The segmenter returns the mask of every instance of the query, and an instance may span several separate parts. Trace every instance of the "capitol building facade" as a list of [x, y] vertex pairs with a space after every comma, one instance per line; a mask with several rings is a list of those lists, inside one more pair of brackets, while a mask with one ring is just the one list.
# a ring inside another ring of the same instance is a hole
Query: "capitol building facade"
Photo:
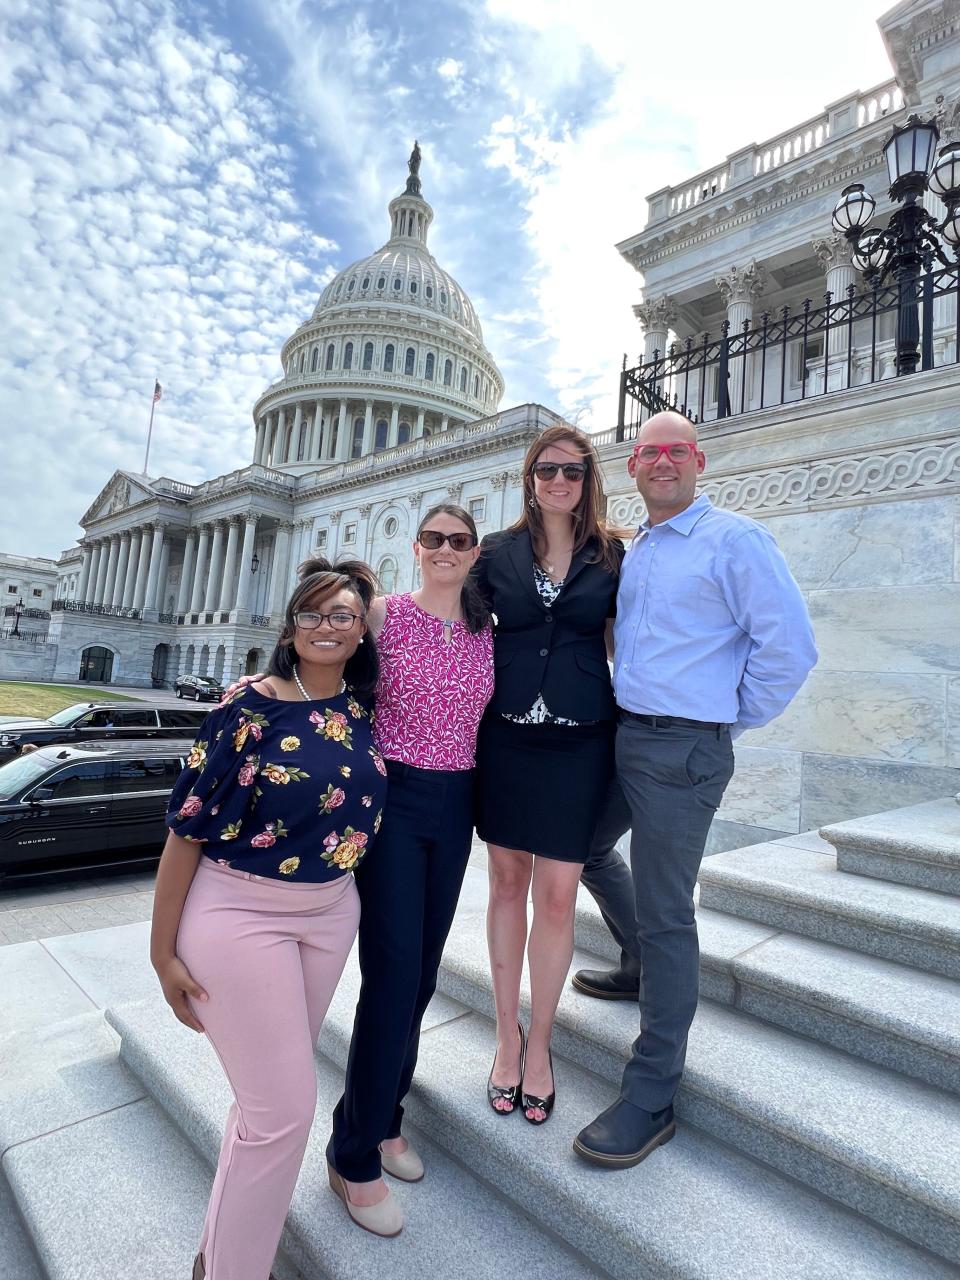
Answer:
[[421, 194], [418, 148], [414, 148], [406, 191], [389, 204], [390, 236], [383, 248], [341, 271], [324, 289], [312, 314], [283, 345], [282, 378], [264, 391], [254, 407], [252, 465], [198, 485], [116, 471], [81, 520], [86, 536], [58, 561], [58, 588], [43, 660], [47, 679], [104, 681], [134, 686], [172, 683], [178, 674], [193, 673], [227, 679], [261, 668], [271, 647], [299, 564], [311, 554], [364, 559], [374, 567], [386, 592], [413, 586], [412, 544], [422, 513], [439, 500], [465, 505], [483, 533], [500, 528], [519, 513], [519, 461], [536, 432], [559, 419], [541, 406], [524, 405], [498, 413], [504, 385], [467, 293], [435, 260], [426, 244], [434, 212]]

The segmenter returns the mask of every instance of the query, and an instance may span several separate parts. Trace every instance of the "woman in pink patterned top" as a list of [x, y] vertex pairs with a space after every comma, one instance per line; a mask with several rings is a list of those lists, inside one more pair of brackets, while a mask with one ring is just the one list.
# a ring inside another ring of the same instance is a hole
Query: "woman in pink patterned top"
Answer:
[[414, 593], [376, 598], [367, 615], [368, 628], [376, 638], [381, 672], [376, 695], [375, 743], [385, 759], [390, 788], [375, 863], [358, 865], [355, 878], [361, 901], [359, 944], [362, 980], [343, 1094], [335, 1110], [327, 1151], [331, 1184], [357, 1224], [384, 1236], [398, 1233], [403, 1217], [382, 1179], [382, 1170], [409, 1182], [423, 1177], [423, 1163], [401, 1135], [402, 1105], [416, 1066], [421, 1019], [434, 991], [443, 947], [451, 926], [470, 851], [473, 827], [473, 767], [478, 724], [493, 690], [493, 643], [489, 615], [469, 574], [479, 552], [475, 521], [460, 507], [443, 503], [427, 512], [418, 529], [414, 550], [423, 583]]

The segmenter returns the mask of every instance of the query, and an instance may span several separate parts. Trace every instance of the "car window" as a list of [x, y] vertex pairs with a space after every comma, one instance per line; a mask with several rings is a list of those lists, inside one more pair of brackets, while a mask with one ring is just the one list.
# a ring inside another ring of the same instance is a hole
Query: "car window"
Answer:
[[48, 717], [50, 723], [58, 727], [66, 727], [71, 726], [77, 721], [81, 714], [86, 708], [88, 704], [74, 704], [57, 712]]
[[107, 761], [96, 761], [70, 765], [46, 780], [43, 785], [50, 787], [53, 792], [52, 798], [57, 800], [81, 798], [88, 796], [103, 795], [113, 789], [110, 780], [111, 766]]
[[198, 727], [206, 717], [208, 711], [182, 708], [170, 709], [159, 709], [160, 724], [164, 727], [171, 727], [192, 729]]
[[182, 768], [181, 759], [177, 758], [152, 758], [136, 760], [119, 760], [114, 763], [115, 772], [112, 790], [117, 794], [160, 791], [170, 791], [180, 774]]
[[135, 710], [118, 710], [109, 712], [116, 727], [155, 727], [157, 723], [156, 713], [152, 708]]
[[5, 801], [20, 793], [24, 788], [41, 778], [50, 768], [49, 760], [35, 754], [17, 757], [0, 767], [0, 801]]
[[114, 714], [111, 710], [101, 709], [89, 713], [77, 722], [77, 727], [82, 728], [97, 728], [110, 727], [115, 723]]

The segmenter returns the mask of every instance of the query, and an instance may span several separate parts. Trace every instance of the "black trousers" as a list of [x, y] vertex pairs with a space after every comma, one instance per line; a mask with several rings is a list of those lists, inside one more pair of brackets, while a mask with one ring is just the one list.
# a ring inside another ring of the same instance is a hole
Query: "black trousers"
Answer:
[[[682, 1074], [689, 1028], [696, 1010], [699, 992], [699, 954], [693, 895], [709, 827], [735, 767], [729, 730], [659, 725], [655, 728], [621, 715], [616, 742], [616, 773], [581, 877], [621, 949], [623, 971], [640, 978], [640, 1031], [623, 1075], [621, 1097], [646, 1111], [657, 1111], [670, 1104]], [[614, 847], [627, 829], [631, 829], [631, 865], [629, 869]]]
[[344, 1094], [335, 1108], [328, 1156], [336, 1170], [349, 1181], [372, 1181], [381, 1175], [379, 1143], [400, 1135], [403, 1113], [402, 1101], [409, 1089], [417, 1061], [421, 1020], [434, 992], [443, 948], [452, 923], [470, 851], [473, 827], [473, 770], [463, 772], [422, 770], [388, 760], [389, 793], [382, 831], [372, 852], [355, 873], [360, 898], [359, 957], [362, 981], [347, 1066]]

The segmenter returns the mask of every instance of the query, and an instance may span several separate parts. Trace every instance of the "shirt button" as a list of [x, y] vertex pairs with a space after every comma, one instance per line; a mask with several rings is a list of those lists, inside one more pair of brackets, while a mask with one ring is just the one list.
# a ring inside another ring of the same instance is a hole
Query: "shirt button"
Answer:
[[544, 657], [548, 656], [549, 650], [546, 648], [541, 648], [539, 652], [539, 656]]
[[544, 614], [545, 619], [548, 623], [552, 623], [554, 620], [554, 616], [548, 612]]

